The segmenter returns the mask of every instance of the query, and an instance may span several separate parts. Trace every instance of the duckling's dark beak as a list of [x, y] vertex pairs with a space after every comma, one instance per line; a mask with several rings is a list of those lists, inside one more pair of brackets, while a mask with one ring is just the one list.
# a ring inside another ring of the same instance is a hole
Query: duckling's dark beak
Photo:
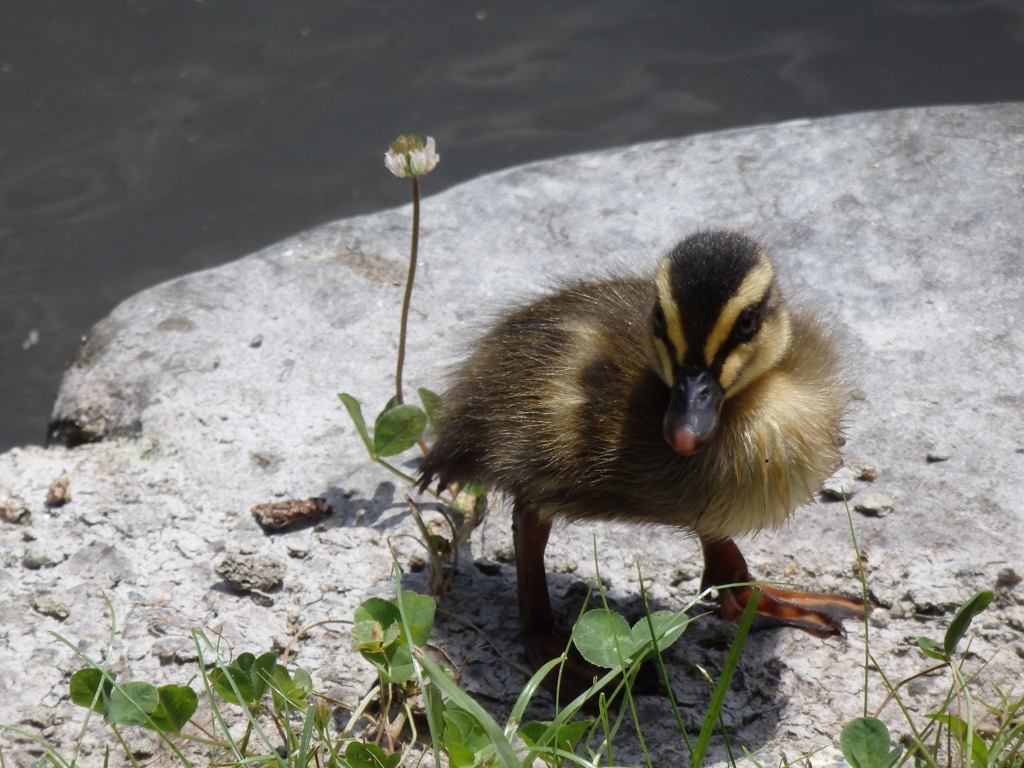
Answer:
[[723, 397], [723, 390], [714, 376], [707, 369], [694, 373], [686, 371], [680, 367], [677, 371], [675, 383], [671, 391], [671, 398], [663, 422], [663, 433], [666, 440], [676, 452], [682, 455], [693, 455], [714, 437], [718, 424], [719, 412]]

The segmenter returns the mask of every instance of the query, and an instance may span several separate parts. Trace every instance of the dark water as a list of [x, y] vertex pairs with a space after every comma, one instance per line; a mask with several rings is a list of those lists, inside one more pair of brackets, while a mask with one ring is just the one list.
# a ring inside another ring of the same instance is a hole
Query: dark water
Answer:
[[161, 280], [236, 258], [317, 223], [407, 202], [408, 187], [385, 172], [381, 155], [396, 134], [412, 132], [436, 136], [443, 163], [424, 182], [427, 193], [508, 165], [556, 155], [749, 124], [891, 107], [1024, 99], [1024, 4], [1019, 0], [856, 0], [574, 0], [347, 2], [35, 0], [8, 0], [0, 7], [0, 449], [44, 441], [49, 411], [62, 369], [91, 325], [127, 296]]

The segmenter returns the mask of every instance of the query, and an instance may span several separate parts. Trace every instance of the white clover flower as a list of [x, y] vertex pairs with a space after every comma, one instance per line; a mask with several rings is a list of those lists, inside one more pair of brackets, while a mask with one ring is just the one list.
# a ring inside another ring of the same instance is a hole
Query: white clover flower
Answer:
[[438, 163], [440, 158], [435, 149], [435, 140], [431, 137], [427, 137], [425, 147], [410, 153], [410, 167], [413, 175], [422, 175], [431, 171]]
[[385, 155], [385, 165], [396, 177], [403, 178], [407, 176], [407, 160], [406, 156], [389, 150]]
[[418, 176], [426, 174], [436, 166], [440, 158], [435, 149], [435, 140], [431, 137], [427, 137], [426, 145], [419, 136], [401, 136], [391, 144], [385, 155], [385, 166], [397, 177], [402, 178], [410, 176]]

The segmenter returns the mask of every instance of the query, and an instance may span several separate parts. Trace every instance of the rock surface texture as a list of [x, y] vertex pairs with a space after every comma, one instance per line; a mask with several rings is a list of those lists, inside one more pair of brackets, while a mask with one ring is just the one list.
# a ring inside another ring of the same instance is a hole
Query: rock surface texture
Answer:
[[[458, 359], [471, 335], [504, 306], [568, 277], [650, 264], [682, 235], [707, 226], [739, 227], [764, 237], [791, 287], [846, 329], [859, 397], [850, 410], [845, 451], [853, 471], [840, 482], [876, 504], [852, 515], [876, 607], [870, 621], [870, 651], [892, 681], [929, 666], [915, 647], [920, 634], [940, 638], [955, 609], [979, 589], [995, 589], [998, 598], [972, 627], [969, 671], [991, 659], [976, 695], [995, 701], [992, 683], [1011, 690], [1024, 676], [1024, 587], [1000, 574], [1024, 572], [1024, 104], [908, 110], [783, 124], [660, 142], [536, 163], [481, 178], [424, 200], [420, 271], [413, 300], [406, 386], [440, 389], [444, 367]], [[390, 543], [403, 566], [422, 554], [403, 496], [409, 489], [370, 463], [335, 393], [353, 393], [373, 415], [390, 396], [410, 220], [408, 208], [327, 224], [223, 267], [176, 279], [130, 298], [93, 329], [64, 379], [53, 416], [56, 435], [98, 441], [70, 448], [14, 449], [0, 459], [0, 722], [40, 734], [69, 754], [86, 712], [67, 701], [68, 676], [85, 664], [52, 635], [58, 633], [96, 660], [107, 656], [111, 621], [116, 623], [110, 663], [121, 679], [183, 684], [196, 668], [191, 629], [208, 627], [239, 652], [291, 647], [291, 661], [310, 672], [318, 690], [353, 704], [369, 688], [373, 672], [351, 649], [347, 622], [366, 597], [392, 595]], [[834, 760], [840, 727], [863, 711], [864, 627], [851, 624], [849, 638], [822, 640], [791, 629], [752, 634], [724, 712], [734, 749], [760, 750], [768, 766], [824, 746], [814, 765]], [[571, 618], [595, 575], [594, 540], [611, 602], [633, 618], [639, 606], [636, 561], [656, 607], [681, 608], [699, 592], [699, 553], [695, 543], [670, 531], [582, 524], [555, 532], [547, 557], [556, 609]], [[798, 510], [784, 529], [742, 543], [754, 574], [823, 591], [858, 592], [844, 503], [824, 498]], [[498, 508], [475, 534], [442, 607], [477, 624], [509, 658], [519, 659], [508, 511]], [[502, 718], [524, 681], [458, 619], [439, 614], [433, 642], [464, 668], [463, 685]], [[694, 665], [718, 673], [733, 630], [709, 617], [696, 623], [669, 656], [669, 671], [687, 723], [697, 725], [710, 695]], [[686, 753], [665, 700], [645, 696], [638, 700], [654, 765], [684, 765]], [[334, 513], [294, 529], [266, 534], [249, 513], [255, 504], [324, 496]], [[905, 692], [919, 715], [934, 711], [947, 680], [922, 678]], [[0, 738], [6, 765], [29, 765], [37, 748], [5, 731]], [[109, 734], [96, 718], [85, 737], [83, 761], [99, 765]], [[138, 754], [162, 754], [158, 741], [131, 731]], [[872, 671], [868, 699], [871, 711], [884, 699], [884, 685]], [[882, 715], [899, 734], [908, 730], [891, 703]], [[627, 735], [618, 760], [639, 762]], [[408, 574], [406, 587], [422, 587], [422, 574]], [[292, 641], [299, 627], [324, 622]]]

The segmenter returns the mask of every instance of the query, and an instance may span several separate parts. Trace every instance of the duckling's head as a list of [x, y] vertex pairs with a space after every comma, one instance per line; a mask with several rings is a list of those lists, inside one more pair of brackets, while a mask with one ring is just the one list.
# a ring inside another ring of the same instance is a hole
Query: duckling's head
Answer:
[[790, 345], [790, 318], [776, 284], [774, 267], [764, 247], [754, 239], [733, 231], [706, 231], [689, 236], [663, 257], [656, 272], [656, 299], [652, 310], [650, 357], [655, 370], [672, 392], [663, 423], [663, 436], [678, 454], [695, 454], [715, 436], [723, 403], [778, 364]]

